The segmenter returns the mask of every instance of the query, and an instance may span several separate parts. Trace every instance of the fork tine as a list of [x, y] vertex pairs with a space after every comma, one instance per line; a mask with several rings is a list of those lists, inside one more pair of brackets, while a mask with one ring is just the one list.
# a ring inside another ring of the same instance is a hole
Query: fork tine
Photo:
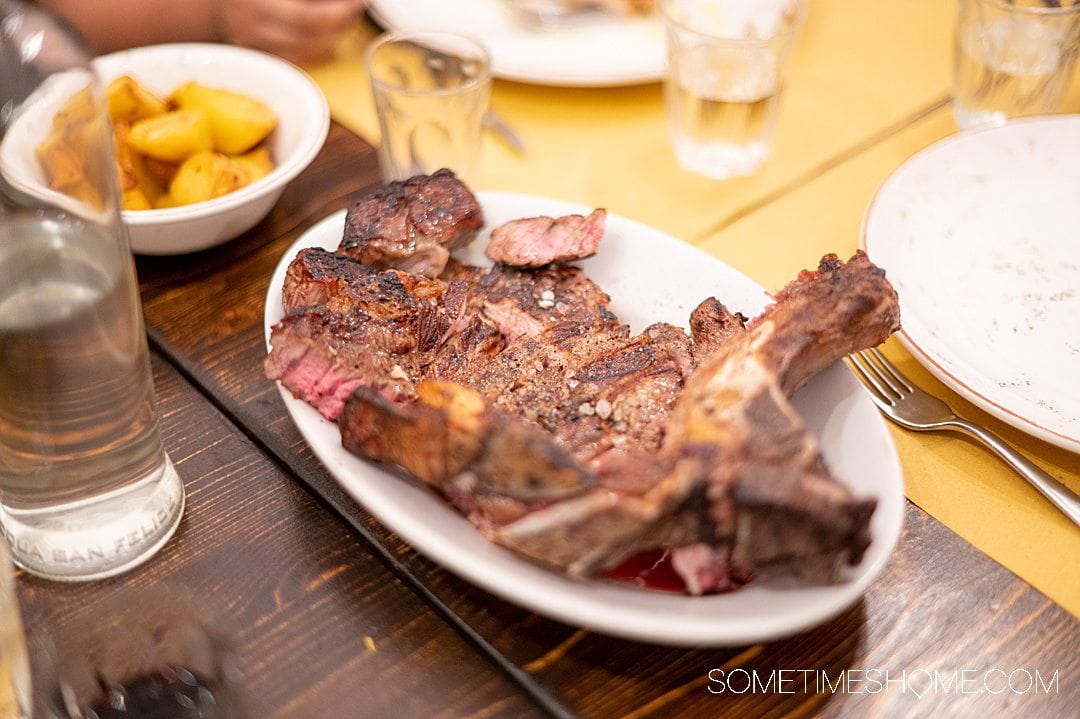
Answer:
[[869, 350], [862, 350], [857, 353], [860, 359], [863, 363], [864, 370], [871, 374], [878, 384], [882, 392], [891, 399], [901, 399], [905, 394], [902, 387], [897, 385], [880, 363]]
[[[915, 388], [909, 379], [885, 357], [886, 356], [875, 347], [868, 350], [879, 363], [884, 370], [889, 374], [894, 381], [908, 393], [914, 392]], [[904, 394], [897, 388], [897, 394]]]
[[868, 390], [871, 397], [879, 406], [892, 406], [896, 398], [880, 380], [879, 372], [873, 366], [868, 358], [861, 351], [852, 354], [848, 358], [850, 365]]

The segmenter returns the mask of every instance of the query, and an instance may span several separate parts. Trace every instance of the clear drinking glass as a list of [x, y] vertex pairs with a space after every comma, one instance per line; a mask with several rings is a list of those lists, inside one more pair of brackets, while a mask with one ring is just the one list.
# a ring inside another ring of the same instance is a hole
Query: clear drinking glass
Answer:
[[959, 0], [954, 38], [953, 91], [953, 112], [958, 125], [963, 129], [999, 125], [1013, 118], [1054, 113], [1059, 110], [1067, 86], [1074, 72], [1080, 48], [1080, 4], [1075, 0], [1048, 1], [1038, 0]]
[[34, 719], [112, 719], [156, 717], [163, 719], [245, 719], [248, 715], [242, 659], [235, 646], [234, 629], [206, 609], [206, 601], [164, 585], [130, 589], [121, 596], [37, 631], [31, 640], [36, 665]]
[[665, 87], [669, 132], [678, 162], [684, 168], [715, 180], [755, 173], [770, 155], [788, 57], [806, 13], [806, 0], [661, 0], [660, 6], [667, 30], [669, 66]]
[[488, 106], [491, 89], [490, 62], [486, 49], [475, 40], [455, 34], [439, 32], [389, 33], [373, 42], [367, 52], [366, 61], [382, 135], [378, 150], [381, 166], [385, 180], [403, 180], [418, 174], [428, 174], [447, 167], [466, 181], [473, 179], [480, 146], [484, 114]]
[[31, 573], [52, 579], [73, 580], [110, 576], [140, 563], [162, 546], [178, 525], [184, 504], [183, 486], [162, 445], [133, 261], [120, 215], [112, 133], [102, 91], [88, 57], [77, 42], [43, 12], [14, 0], [0, 0], [0, 527], [9, 540], [15, 562]]

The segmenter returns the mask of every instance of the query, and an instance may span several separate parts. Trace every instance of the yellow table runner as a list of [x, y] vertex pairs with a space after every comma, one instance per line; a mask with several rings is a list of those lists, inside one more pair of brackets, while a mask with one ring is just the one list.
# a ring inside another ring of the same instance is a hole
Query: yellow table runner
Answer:
[[[518, 191], [598, 206], [656, 227], [702, 248], [769, 288], [778, 288], [828, 251], [847, 256], [856, 249], [862, 217], [873, 193], [894, 169], [927, 144], [956, 131], [947, 107], [952, 4], [933, 0], [878, 3], [861, 0], [815, 0], [796, 48], [772, 158], [755, 176], [715, 183], [678, 168], [668, 142], [660, 83], [622, 88], [557, 88], [496, 81], [492, 106], [524, 136], [530, 150], [517, 156], [489, 133], [485, 139], [475, 188]], [[892, 427], [910, 500], [1076, 615], [1080, 616], [1080, 530], [996, 458], [958, 436], [911, 433]], [[375, 144], [379, 133], [363, 62], [363, 48], [376, 31], [365, 22], [343, 38], [334, 61], [308, 69], [326, 93], [334, 118]], [[1080, 491], [1080, 457], [1022, 434], [968, 404], [931, 377], [892, 339], [886, 352], [927, 389], [951, 401], [966, 417], [990, 427], [1074, 490]], [[1070, 101], [1080, 109], [1075, 89]]]

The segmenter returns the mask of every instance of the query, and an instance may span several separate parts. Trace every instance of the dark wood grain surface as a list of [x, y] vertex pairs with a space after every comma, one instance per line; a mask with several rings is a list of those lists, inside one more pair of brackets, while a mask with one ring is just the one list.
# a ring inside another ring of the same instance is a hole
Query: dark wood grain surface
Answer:
[[154, 559], [118, 578], [83, 584], [58, 584], [22, 575], [19, 581], [21, 603], [38, 666], [34, 676], [47, 677], [48, 645], [70, 641], [100, 606], [122, 601], [123, 612], [154, 613], [156, 606], [139, 598], [159, 592], [193, 599], [233, 638], [245, 676], [242, 686], [249, 718], [276, 717], [482, 716], [494, 712], [528, 716], [544, 715], [518, 687], [390, 570], [372, 546], [328, 512], [324, 504], [265, 454], [169, 365], [155, 357], [155, 382], [167, 448], [185, 483], [188, 505], [177, 533]]
[[[20, 587], [35, 628], [54, 624], [39, 613], [74, 614], [73, 605], [142, 584], [167, 581], [198, 590], [240, 627], [241, 645], [254, 669], [248, 682], [264, 717], [579, 715], [589, 717], [702, 716], [1073, 716], [1080, 703], [1080, 622], [909, 503], [902, 540], [884, 572], [858, 604], [816, 629], [775, 643], [722, 649], [661, 647], [615, 639], [539, 617], [480, 591], [419, 555], [341, 492], [289, 420], [276, 387], [262, 377], [264, 299], [270, 276], [287, 247], [308, 227], [379, 183], [378, 170], [372, 148], [335, 124], [322, 155], [288, 190], [266, 222], [230, 244], [192, 256], [138, 259], [146, 319], [153, 346], [172, 366], [157, 366], [158, 385], [171, 450], [189, 484], [191, 504], [178, 538], [144, 568], [112, 582], [65, 588], [23, 577]], [[1040, 683], [1024, 692], [1009, 690], [1008, 678], [1019, 688], [1038, 670]], [[749, 677], [786, 682], [746, 690]]]

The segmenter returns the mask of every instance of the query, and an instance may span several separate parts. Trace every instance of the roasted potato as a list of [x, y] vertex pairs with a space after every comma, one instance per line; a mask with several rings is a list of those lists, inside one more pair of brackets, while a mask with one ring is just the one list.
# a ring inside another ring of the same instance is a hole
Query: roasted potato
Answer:
[[147, 156], [141, 156], [143, 160], [143, 167], [149, 180], [156, 184], [159, 188], [166, 188], [175, 174], [180, 163], [176, 162], [168, 162]]
[[186, 159], [179, 167], [169, 186], [170, 201], [180, 205], [195, 203], [219, 197], [242, 187], [250, 182], [249, 172], [240, 162], [221, 153], [207, 151], [195, 153]]
[[71, 97], [56, 113], [49, 133], [36, 148], [36, 153], [45, 173], [49, 187], [96, 208], [103, 207], [103, 199], [95, 188], [100, 186], [104, 174], [112, 170], [94, 160], [103, 156], [101, 145], [109, 140], [109, 135], [100, 117], [95, 115], [93, 97], [89, 88], [85, 88]]
[[70, 142], [66, 132], [53, 130], [37, 148], [37, 155], [45, 170], [50, 188], [61, 190], [72, 186], [84, 178], [83, 159], [84, 155]]
[[265, 103], [233, 91], [187, 82], [165, 98], [141, 85], [133, 76], [125, 75], [110, 81], [105, 93], [113, 129], [115, 168], [89, 167], [87, 159], [101, 154], [86, 151], [90, 143], [108, 137], [100, 124], [94, 125], [94, 101], [89, 89], [74, 94], [56, 113], [50, 133], [36, 150], [52, 188], [100, 205], [100, 198], [94, 197], [92, 180], [97, 172], [115, 171], [119, 182], [123, 210], [137, 210], [178, 206], [208, 200], [233, 191], [268, 174], [275, 167], [265, 140], [276, 127], [277, 119]]
[[110, 116], [114, 123], [125, 121], [129, 123], [142, 119], [163, 114], [170, 109], [165, 100], [144, 87], [129, 75], [123, 75], [110, 82], [107, 88], [106, 93]]
[[[115, 154], [123, 209], [129, 210], [152, 209], [157, 201], [165, 193], [165, 188], [175, 171], [175, 166], [167, 163], [155, 162], [132, 150], [127, 141], [130, 125], [125, 120], [114, 120]], [[158, 170], [157, 174], [151, 171], [151, 166]], [[166, 168], [163, 174], [159, 168]]]
[[140, 187], [136, 186], [130, 189], [122, 191], [121, 195], [122, 209], [127, 210], [145, 210], [154, 209], [154, 205]]
[[250, 181], [253, 182], [263, 177], [273, 170], [274, 166], [268, 148], [261, 146], [242, 155], [235, 156], [234, 159], [248, 170], [250, 177]]
[[114, 130], [114, 147], [118, 179], [120, 189], [124, 191], [138, 187], [138, 178], [134, 166], [134, 156], [126, 140], [130, 129], [130, 124], [122, 120], [114, 120], [113, 124]]
[[90, 88], [84, 88], [75, 94], [58, 110], [53, 119], [53, 128], [65, 132], [73, 128], [85, 124], [93, 118], [95, 109], [93, 97]]
[[194, 154], [211, 150], [214, 146], [211, 124], [208, 115], [202, 110], [182, 109], [143, 119], [132, 124], [127, 139], [128, 144], [134, 149], [150, 157], [168, 162], [180, 162]]
[[213, 131], [214, 149], [225, 154], [238, 154], [250, 150], [267, 137], [277, 124], [276, 116], [264, 103], [242, 94], [223, 89], [209, 87], [193, 82], [178, 87], [171, 95], [171, 100], [181, 109], [201, 110], [209, 117]]

